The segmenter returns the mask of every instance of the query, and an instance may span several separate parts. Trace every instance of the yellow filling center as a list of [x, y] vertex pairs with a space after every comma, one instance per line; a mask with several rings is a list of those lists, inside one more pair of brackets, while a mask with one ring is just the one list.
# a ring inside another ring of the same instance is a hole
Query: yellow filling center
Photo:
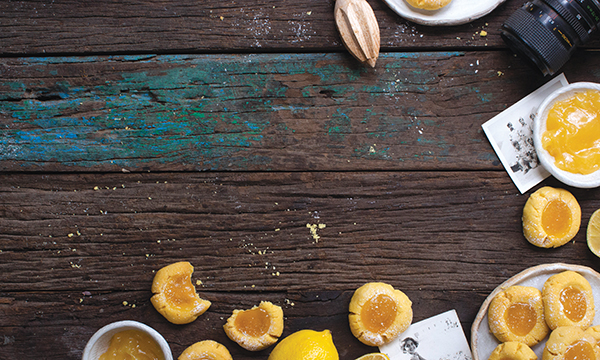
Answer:
[[164, 356], [158, 344], [147, 334], [138, 330], [126, 330], [117, 333], [111, 338], [109, 346], [106, 352], [99, 357], [99, 360], [164, 360]]
[[238, 330], [247, 335], [253, 337], [259, 337], [266, 333], [269, 330], [271, 322], [270, 317], [267, 311], [263, 309], [258, 307], [238, 313], [235, 319], [235, 326]]
[[551, 200], [545, 207], [542, 214], [542, 225], [546, 233], [551, 236], [558, 237], [563, 237], [568, 233], [571, 222], [571, 210], [565, 202], [558, 200]]
[[509, 328], [511, 332], [519, 336], [525, 336], [533, 329], [537, 322], [537, 315], [534, 308], [531, 305], [522, 303], [517, 303], [510, 305], [505, 314], [506, 321]]
[[396, 302], [389, 296], [384, 294], [380, 294], [368, 300], [363, 306], [361, 310], [361, 318], [364, 325], [367, 330], [374, 333], [382, 333], [392, 325], [396, 317], [397, 311]]
[[583, 319], [586, 313], [587, 308], [587, 304], [585, 294], [572, 286], [568, 286], [560, 292], [560, 301], [562, 305], [565, 315], [572, 321], [577, 322]]
[[165, 287], [165, 296], [168, 302], [176, 307], [184, 309], [193, 309], [197, 304], [197, 299], [195, 289], [191, 283], [191, 279], [189, 274], [184, 274], [170, 277]]
[[592, 345], [588, 342], [584, 340], [579, 340], [568, 347], [565, 353], [564, 360], [596, 360], [596, 358]]
[[554, 157], [556, 166], [561, 169], [572, 173], [589, 174], [600, 169], [600, 91], [590, 90], [578, 93], [570, 98], [555, 103], [549, 111], [546, 125], [547, 129], [542, 136], [542, 146]]

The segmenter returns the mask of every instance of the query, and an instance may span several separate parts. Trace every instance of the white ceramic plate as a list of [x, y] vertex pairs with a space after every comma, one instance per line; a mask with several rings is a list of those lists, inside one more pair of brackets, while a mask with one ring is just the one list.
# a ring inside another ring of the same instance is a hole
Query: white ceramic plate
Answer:
[[[528, 269], [512, 277], [497, 287], [486, 299], [482, 305], [472, 326], [471, 333], [471, 345], [473, 356], [473, 360], [487, 360], [492, 352], [500, 343], [489, 330], [487, 313], [489, 305], [493, 298], [501, 291], [511, 286], [517, 285], [534, 287], [541, 290], [545, 281], [552, 275], [568, 270], [576, 271], [588, 280], [592, 288], [596, 313], [593, 323], [594, 326], [600, 324], [600, 317], [598, 314], [600, 311], [600, 274], [588, 267], [558, 263], [535, 266]], [[540, 360], [541, 359], [546, 339], [532, 348]]]
[[561, 182], [570, 186], [581, 188], [592, 188], [600, 186], [600, 169], [588, 175], [576, 174], [562, 170], [555, 166], [553, 157], [542, 147], [541, 138], [546, 129], [546, 122], [548, 111], [555, 102], [563, 100], [571, 96], [577, 92], [582, 92], [588, 90], [596, 90], [600, 91], [600, 84], [587, 82], [580, 82], [571, 84], [559, 89], [548, 96], [540, 106], [533, 124], [533, 136], [534, 146], [539, 159], [543, 167]]
[[458, 25], [467, 23], [486, 15], [496, 8], [500, 4], [506, 0], [452, 0], [450, 4], [438, 10], [424, 10], [415, 8], [411, 6], [404, 0], [384, 0], [391, 9], [404, 18], [419, 24], [434, 26], [439, 26]]

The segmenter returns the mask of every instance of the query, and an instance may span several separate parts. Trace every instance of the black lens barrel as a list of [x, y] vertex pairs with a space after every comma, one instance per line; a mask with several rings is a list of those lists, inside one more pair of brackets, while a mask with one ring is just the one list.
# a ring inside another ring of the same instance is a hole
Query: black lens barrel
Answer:
[[566, 63], [577, 46], [588, 41], [591, 35], [600, 25], [600, 13], [599, 0], [533, 0], [532, 2], [528, 2], [509, 17], [502, 26], [502, 37], [512, 50], [529, 60], [539, 68], [544, 75], [552, 75]]

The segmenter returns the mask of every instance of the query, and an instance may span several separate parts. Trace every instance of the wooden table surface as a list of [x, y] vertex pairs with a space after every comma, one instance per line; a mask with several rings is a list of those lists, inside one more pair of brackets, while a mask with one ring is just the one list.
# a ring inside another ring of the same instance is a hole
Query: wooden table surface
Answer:
[[[333, 20], [334, 0], [120, 1], [34, 0], [0, 2], [0, 335], [0, 359], [79, 359], [89, 338], [98, 328], [115, 321], [131, 319], [146, 323], [164, 335], [176, 357], [192, 343], [209, 338], [223, 343], [237, 360], [267, 358], [271, 349], [251, 354], [228, 339], [221, 327], [234, 309], [246, 309], [266, 299], [284, 308], [285, 336], [300, 329], [330, 329], [342, 360], [350, 360], [377, 349], [362, 345], [348, 330], [348, 304], [354, 290], [366, 282], [382, 280], [405, 292], [413, 302], [414, 322], [455, 308], [469, 339], [472, 321], [487, 295], [500, 283], [530, 266], [559, 262], [583, 265], [600, 270], [599, 260], [586, 248], [585, 229], [591, 213], [600, 207], [600, 191], [569, 188], [550, 178], [539, 184], [567, 188], [577, 197], [582, 209], [582, 228], [572, 242], [552, 251], [531, 246], [522, 235], [521, 212], [530, 192], [521, 195], [510, 179], [481, 129], [482, 124], [549, 80], [510, 52], [498, 34], [501, 23], [524, 3], [520, 0], [508, 0], [489, 15], [465, 25], [440, 27], [419, 26], [396, 15], [382, 0], [370, 0], [381, 30], [381, 55], [374, 70], [358, 64], [343, 48]], [[191, 261], [199, 294], [213, 303], [209, 310], [190, 325], [173, 325], [156, 312], [149, 300], [155, 270], [177, 261]], [[563, 69], [568, 81], [600, 81], [600, 39], [596, 35]]]

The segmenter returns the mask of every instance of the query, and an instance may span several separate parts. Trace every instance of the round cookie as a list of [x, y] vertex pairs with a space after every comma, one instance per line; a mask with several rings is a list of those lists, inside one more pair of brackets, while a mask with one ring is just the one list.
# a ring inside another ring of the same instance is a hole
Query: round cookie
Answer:
[[380, 346], [389, 342], [407, 329], [411, 323], [413, 315], [412, 308], [412, 302], [402, 291], [395, 289], [389, 284], [378, 282], [372, 282], [363, 285], [356, 290], [351, 299], [349, 306], [349, 323], [351, 331], [356, 338], [363, 343], [370, 346]]
[[275, 305], [268, 301], [262, 301], [259, 305], [247, 310], [234, 310], [224, 326], [224, 331], [229, 338], [245, 349], [251, 351], [260, 351], [274, 344], [282, 334], [284, 327], [283, 311], [280, 306]]
[[523, 233], [528, 242], [536, 246], [544, 248], [555, 248], [563, 245], [567, 243], [576, 235], [579, 230], [581, 221], [581, 209], [575, 197], [567, 190], [545, 186], [534, 192], [528, 199], [523, 209], [522, 221], [523, 229]]
[[578, 326], [582, 328], [586, 328], [591, 325], [595, 315], [594, 302], [592, 289], [589, 283], [583, 276], [576, 272], [572, 271], [565, 271], [548, 278], [544, 284], [542, 292], [542, 298], [544, 303], [545, 317], [548, 326], [553, 330], [560, 326]]
[[577, 326], [563, 326], [555, 329], [550, 335], [546, 343], [542, 356], [542, 360], [558, 360], [581, 359], [600, 359], [600, 347], [596, 346], [596, 341], [594, 337]]
[[427, 10], [437, 10], [447, 5], [452, 1], [450, 0], [406, 0], [406, 2], [410, 5], [415, 8]]
[[519, 341], [529, 346], [533, 346], [545, 338], [550, 331], [545, 321], [544, 308], [542, 298], [542, 294], [539, 289], [533, 287], [519, 286], [512, 286], [497, 294], [492, 300], [488, 309], [488, 323], [490, 330], [500, 342]]
[[499, 344], [489, 356], [488, 360], [537, 360], [537, 356], [531, 348], [525, 344], [517, 341], [512, 341]]

